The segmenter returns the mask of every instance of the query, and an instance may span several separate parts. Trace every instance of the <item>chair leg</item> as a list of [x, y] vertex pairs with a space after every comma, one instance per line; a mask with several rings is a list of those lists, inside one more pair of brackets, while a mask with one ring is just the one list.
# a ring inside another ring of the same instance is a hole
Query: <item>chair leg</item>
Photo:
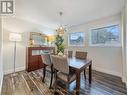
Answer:
[[50, 86], [49, 88], [51, 89], [52, 85], [53, 75], [53, 66], [51, 66], [51, 75]]
[[42, 82], [44, 82], [46, 70], [46, 66], [44, 65], [43, 71], [43, 75]]
[[55, 69], [55, 75], [54, 73], [55, 78], [54, 85], [54, 91], [55, 89], [54, 93], [56, 93], [57, 85], [57, 71]]
[[55, 92], [54, 90], [55, 93], [57, 89], [57, 80], [55, 80], [54, 88]]
[[66, 86], [67, 95], [69, 95], [69, 83], [67, 83]]
[[86, 70], [84, 70], [84, 78], [86, 81]]

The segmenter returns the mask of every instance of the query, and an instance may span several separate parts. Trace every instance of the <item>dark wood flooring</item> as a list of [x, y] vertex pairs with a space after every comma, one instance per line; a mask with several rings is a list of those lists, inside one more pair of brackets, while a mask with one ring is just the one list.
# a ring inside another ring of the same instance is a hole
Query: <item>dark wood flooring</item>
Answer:
[[[4, 76], [2, 91], [2, 95], [54, 95], [54, 91], [53, 89], [49, 89], [50, 75], [50, 73], [46, 73], [46, 76], [45, 83], [42, 83], [41, 79], [43, 70], [41, 70], [43, 69], [32, 72], [29, 72], [29, 73], [25, 71], [18, 72], [16, 77], [12, 77], [12, 75], [11, 74]], [[91, 86], [88, 82], [88, 76], [86, 80], [85, 81], [83, 74], [81, 74], [81, 82], [80, 95], [127, 95], [127, 90], [124, 83], [122, 83], [121, 78], [107, 74], [95, 71], [92, 71], [93, 75], [92, 76], [92, 82]], [[57, 92], [58, 92], [57, 95], [63, 95], [67, 94], [66, 89], [65, 91], [65, 86], [64, 84], [59, 82], [58, 84], [59, 84]], [[68, 95], [75, 95], [75, 91], [76, 83], [75, 81], [70, 84], [69, 91]]]

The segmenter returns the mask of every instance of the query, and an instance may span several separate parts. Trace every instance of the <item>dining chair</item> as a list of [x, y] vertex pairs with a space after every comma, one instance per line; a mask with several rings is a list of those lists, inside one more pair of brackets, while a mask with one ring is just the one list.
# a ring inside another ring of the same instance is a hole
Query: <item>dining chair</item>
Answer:
[[75, 57], [81, 59], [86, 59], [87, 57], [87, 52], [80, 51], [76, 51]]
[[72, 57], [73, 55], [73, 51], [68, 51], [68, 57]]
[[[42, 61], [44, 65], [43, 74], [42, 82], [44, 82], [46, 71], [47, 71], [51, 72], [50, 86], [49, 88], [51, 88], [52, 84], [53, 76], [54, 71], [53, 70], [53, 66], [51, 62], [50, 54], [42, 54], [41, 57], [42, 57]], [[47, 69], [48, 70], [46, 70], [46, 69]]]
[[[87, 52], [80, 51], [76, 51], [75, 56], [77, 59], [86, 59], [87, 57]], [[86, 70], [84, 70], [84, 77], [86, 80]]]
[[56, 93], [57, 83], [58, 79], [59, 80], [63, 81], [66, 85], [66, 89], [68, 93], [69, 88], [69, 84], [75, 80], [76, 80], [76, 76], [75, 72], [70, 72], [69, 65], [67, 59], [67, 57], [63, 57], [52, 55], [51, 58], [53, 65], [53, 66], [55, 73], [55, 91]]

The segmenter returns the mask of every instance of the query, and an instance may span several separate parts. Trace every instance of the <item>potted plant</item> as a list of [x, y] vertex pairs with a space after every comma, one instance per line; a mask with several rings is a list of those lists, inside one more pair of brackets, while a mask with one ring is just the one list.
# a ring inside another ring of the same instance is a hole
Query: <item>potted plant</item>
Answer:
[[58, 35], [57, 34], [55, 44], [57, 48], [57, 54], [61, 53], [64, 54], [64, 45], [63, 44], [64, 40], [62, 36]]

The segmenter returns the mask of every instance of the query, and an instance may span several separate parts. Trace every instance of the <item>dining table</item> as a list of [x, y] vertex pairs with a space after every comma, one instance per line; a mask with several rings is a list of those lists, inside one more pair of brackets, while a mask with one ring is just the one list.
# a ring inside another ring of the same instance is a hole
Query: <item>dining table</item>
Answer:
[[76, 93], [77, 95], [80, 91], [80, 77], [82, 71], [83, 73], [84, 69], [85, 71], [87, 67], [89, 71], [89, 84], [91, 84], [92, 78], [92, 60], [90, 59], [80, 59], [75, 57], [71, 57], [69, 58], [68, 59], [69, 67], [75, 70], [76, 76]]
[[[81, 72], [85, 71], [88, 67], [89, 73], [89, 84], [91, 84], [92, 78], [92, 60], [87, 58], [88, 59], [81, 59], [74, 57], [69, 57], [67, 58], [69, 66], [73, 71], [74, 69], [74, 71], [76, 75], [76, 94], [79, 94], [80, 90], [80, 78]], [[43, 79], [44, 81], [45, 75], [45, 71], [44, 73], [46, 66], [44, 63], [44, 69], [43, 74], [44, 74]], [[52, 63], [51, 70], [51, 76], [53, 76], [53, 65]], [[51, 83], [52, 85], [52, 81], [51, 79]], [[66, 57], [65, 55], [64, 57]]]

